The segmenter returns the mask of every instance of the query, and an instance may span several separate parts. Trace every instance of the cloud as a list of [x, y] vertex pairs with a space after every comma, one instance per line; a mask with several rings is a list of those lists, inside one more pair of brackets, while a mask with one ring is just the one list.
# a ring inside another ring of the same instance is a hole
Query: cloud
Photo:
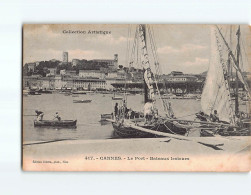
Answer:
[[86, 59], [90, 60], [96, 58], [101, 58], [99, 57], [103, 55], [100, 52], [92, 50], [86, 50], [76, 49], [74, 50], [68, 50], [69, 58], [72, 59], [76, 58], [77, 59]]
[[193, 44], [185, 44], [183, 45], [179, 48], [177, 48], [169, 46], [165, 46], [161, 48], [158, 49], [158, 51], [160, 54], [164, 54], [181, 53], [194, 52], [202, 50], [206, 50], [207, 48], [206, 46]]
[[203, 66], [208, 65], [209, 61], [209, 59], [204, 58], [200, 58], [196, 57], [194, 61], [188, 61], [183, 64], [185, 66], [190, 66], [188, 67], [193, 66], [193, 67], [196, 66]]
[[93, 37], [90, 39], [88, 40], [93, 41], [93, 39], [98, 40], [103, 43], [108, 44], [114, 44], [118, 45], [119, 44], [123, 44], [127, 42], [127, 38], [123, 36], [120, 36], [116, 38], [114, 36], [110, 35], [100, 35]]

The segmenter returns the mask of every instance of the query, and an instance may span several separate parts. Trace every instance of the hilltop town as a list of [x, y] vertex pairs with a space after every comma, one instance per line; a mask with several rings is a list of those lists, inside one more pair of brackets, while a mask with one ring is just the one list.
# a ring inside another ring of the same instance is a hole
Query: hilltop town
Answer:
[[[59, 90], [63, 89], [74, 90], [89, 90], [102, 91], [107, 90], [111, 91], [118, 90], [122, 90], [125, 86], [125, 82], [128, 89], [136, 91], [140, 91], [143, 86], [143, 70], [132, 67], [126, 67], [118, 64], [118, 54], [114, 54], [114, 59], [95, 59], [91, 60], [81, 59], [72, 59], [72, 61], [68, 61], [68, 52], [63, 52], [63, 56], [62, 61], [54, 59], [47, 61], [41, 61], [24, 64], [23, 71], [23, 88], [50, 90]], [[183, 72], [173, 71], [169, 74], [164, 74], [159, 76], [159, 84], [161, 89], [167, 88], [169, 92], [176, 93], [201, 93], [206, 76], [206, 72], [199, 74], [184, 74]]]

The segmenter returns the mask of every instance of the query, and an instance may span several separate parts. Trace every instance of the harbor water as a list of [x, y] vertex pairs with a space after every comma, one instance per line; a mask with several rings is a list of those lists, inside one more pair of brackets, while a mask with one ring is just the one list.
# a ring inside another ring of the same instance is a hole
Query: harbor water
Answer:
[[[113, 138], [113, 128], [110, 122], [100, 122], [101, 114], [105, 114], [112, 113], [115, 102], [122, 103], [120, 99], [116, 101], [112, 100], [113, 94], [104, 94], [94, 93], [79, 95], [78, 97], [66, 96], [64, 94], [56, 93], [48, 94], [24, 96], [23, 101], [23, 142], [46, 141], [66, 139], [86, 140], [91, 139], [108, 139]], [[170, 99], [174, 113], [177, 118], [193, 120], [196, 116], [193, 114], [201, 110], [200, 101], [193, 99]], [[56, 112], [58, 112], [62, 120], [77, 120], [77, 128], [64, 128], [34, 127], [34, 120], [36, 119], [35, 110], [39, 110], [44, 112], [44, 120], [52, 120]], [[136, 95], [127, 95], [127, 107], [137, 111], [143, 111], [143, 96], [138, 94]], [[160, 99], [157, 99], [157, 105], [160, 114], [163, 114], [162, 107]], [[88, 100], [86, 99], [93, 100], [89, 103], [73, 103], [73, 100]]]

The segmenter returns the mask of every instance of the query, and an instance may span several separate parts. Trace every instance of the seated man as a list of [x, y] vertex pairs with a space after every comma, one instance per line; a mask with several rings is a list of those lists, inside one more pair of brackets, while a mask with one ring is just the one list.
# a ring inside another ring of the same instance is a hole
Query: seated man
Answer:
[[206, 114], [205, 116], [204, 112], [200, 111], [199, 113], [196, 113], [196, 117], [201, 121], [207, 121]]
[[219, 122], [219, 118], [217, 112], [217, 110], [214, 110], [214, 113], [210, 115], [210, 118], [212, 122]]
[[44, 113], [41, 111], [35, 110], [37, 118], [38, 122], [39, 121], [43, 120]]

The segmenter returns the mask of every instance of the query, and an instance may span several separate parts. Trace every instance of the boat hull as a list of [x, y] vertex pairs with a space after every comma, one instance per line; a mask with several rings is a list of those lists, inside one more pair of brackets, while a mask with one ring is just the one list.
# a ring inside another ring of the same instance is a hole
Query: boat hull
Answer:
[[63, 120], [59, 121], [53, 120], [43, 120], [41, 121], [34, 121], [34, 126], [37, 127], [76, 127], [77, 120]]
[[[134, 128], [124, 126], [124, 125], [118, 122], [114, 122], [112, 123], [114, 130], [114, 135], [115, 135], [121, 138], [148, 138], [163, 137], [154, 134], [148, 133], [134, 129]], [[173, 134], [184, 135], [187, 133], [187, 129], [183, 127], [173, 123], [174, 122], [165, 121], [165, 123], [148, 125], [137, 125], [143, 128], [155, 131]]]
[[120, 124], [116, 122], [115, 122], [113, 123], [112, 123], [114, 130], [114, 137], [123, 138], [151, 138], [156, 137], [156, 136], [150, 133], [148, 133], [140, 131], [134, 129], [129, 127], [125, 127], [125, 126]]

